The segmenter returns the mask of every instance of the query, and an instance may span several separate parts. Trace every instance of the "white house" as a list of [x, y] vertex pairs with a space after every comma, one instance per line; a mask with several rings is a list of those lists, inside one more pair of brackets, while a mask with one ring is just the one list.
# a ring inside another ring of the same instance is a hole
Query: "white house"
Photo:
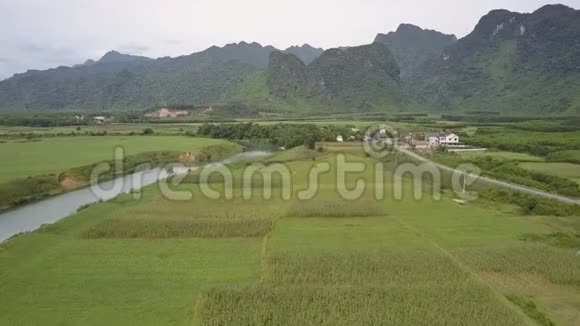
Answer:
[[444, 146], [449, 146], [458, 145], [459, 143], [459, 136], [453, 133], [434, 133], [432, 134], [428, 134], [426, 135], [426, 139], [428, 142], [429, 146], [433, 147]]
[[110, 121], [110, 119], [104, 116], [97, 116], [93, 117], [93, 119], [96, 123], [101, 124], [105, 123], [106, 122]]

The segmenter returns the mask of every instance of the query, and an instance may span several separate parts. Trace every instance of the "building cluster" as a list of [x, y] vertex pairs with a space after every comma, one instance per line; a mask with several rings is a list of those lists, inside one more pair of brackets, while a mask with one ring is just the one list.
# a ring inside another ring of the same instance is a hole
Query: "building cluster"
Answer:
[[186, 110], [174, 109], [162, 108], [152, 112], [145, 113], [145, 117], [150, 118], [158, 119], [163, 118], [176, 118], [190, 115], [190, 111]]
[[[425, 149], [442, 147], [455, 148], [467, 147], [461, 143], [458, 135], [454, 133], [442, 132], [435, 133], [417, 132], [407, 132], [396, 136], [396, 142], [401, 146], [410, 148]], [[381, 139], [393, 142], [392, 135], [385, 130], [379, 130], [374, 136], [365, 136], [363, 139], [364, 142], [368, 142], [377, 141]], [[347, 139], [341, 135], [337, 135], [336, 140], [338, 142], [351, 141], [355, 139]]]
[[449, 147], [458, 147], [462, 146], [460, 139], [458, 135], [454, 133], [443, 132], [435, 133], [413, 132], [408, 132], [410, 133], [405, 133], [400, 136], [398, 141], [401, 146], [407, 146], [417, 148]]

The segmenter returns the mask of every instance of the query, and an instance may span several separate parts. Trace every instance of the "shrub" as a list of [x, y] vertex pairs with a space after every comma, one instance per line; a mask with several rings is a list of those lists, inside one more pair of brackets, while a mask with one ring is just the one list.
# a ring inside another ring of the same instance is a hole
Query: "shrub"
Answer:
[[17, 179], [4, 184], [0, 184], [0, 209], [23, 204], [40, 199], [47, 196], [54, 191], [58, 190], [60, 186], [56, 177], [51, 175], [40, 176]]
[[143, 130], [143, 135], [152, 135], [154, 134], [154, 130], [150, 128], [147, 128]]

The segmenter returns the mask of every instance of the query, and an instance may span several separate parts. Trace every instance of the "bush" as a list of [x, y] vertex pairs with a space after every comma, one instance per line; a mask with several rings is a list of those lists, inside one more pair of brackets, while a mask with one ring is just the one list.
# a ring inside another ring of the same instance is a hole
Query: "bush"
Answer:
[[562, 151], [556, 152], [549, 154], [546, 158], [547, 161], [554, 162], [566, 162], [580, 164], [580, 150], [571, 150], [567, 151]]
[[0, 209], [20, 205], [40, 199], [47, 196], [53, 192], [59, 189], [60, 185], [56, 177], [51, 175], [43, 175], [45, 176], [27, 177], [29, 178], [17, 179], [4, 184], [0, 184]]

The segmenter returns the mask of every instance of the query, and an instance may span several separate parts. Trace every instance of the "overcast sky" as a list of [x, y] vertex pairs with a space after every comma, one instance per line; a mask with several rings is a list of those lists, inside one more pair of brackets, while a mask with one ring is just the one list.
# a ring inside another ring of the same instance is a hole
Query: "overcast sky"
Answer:
[[[253, 41], [281, 48], [305, 43], [325, 48], [366, 44], [372, 42], [376, 34], [395, 30], [400, 23], [409, 23], [462, 37], [469, 33], [480, 18], [491, 10], [500, 8], [521, 12], [530, 12], [550, 2], [537, 0], [291, 0], [68, 0], [0, 0], [0, 79], [31, 69], [45, 69], [62, 65], [81, 63], [90, 58], [97, 59], [110, 50], [153, 57], [182, 55], [200, 51], [210, 46], [242, 41]], [[580, 0], [562, 0], [558, 2], [580, 9]]]

